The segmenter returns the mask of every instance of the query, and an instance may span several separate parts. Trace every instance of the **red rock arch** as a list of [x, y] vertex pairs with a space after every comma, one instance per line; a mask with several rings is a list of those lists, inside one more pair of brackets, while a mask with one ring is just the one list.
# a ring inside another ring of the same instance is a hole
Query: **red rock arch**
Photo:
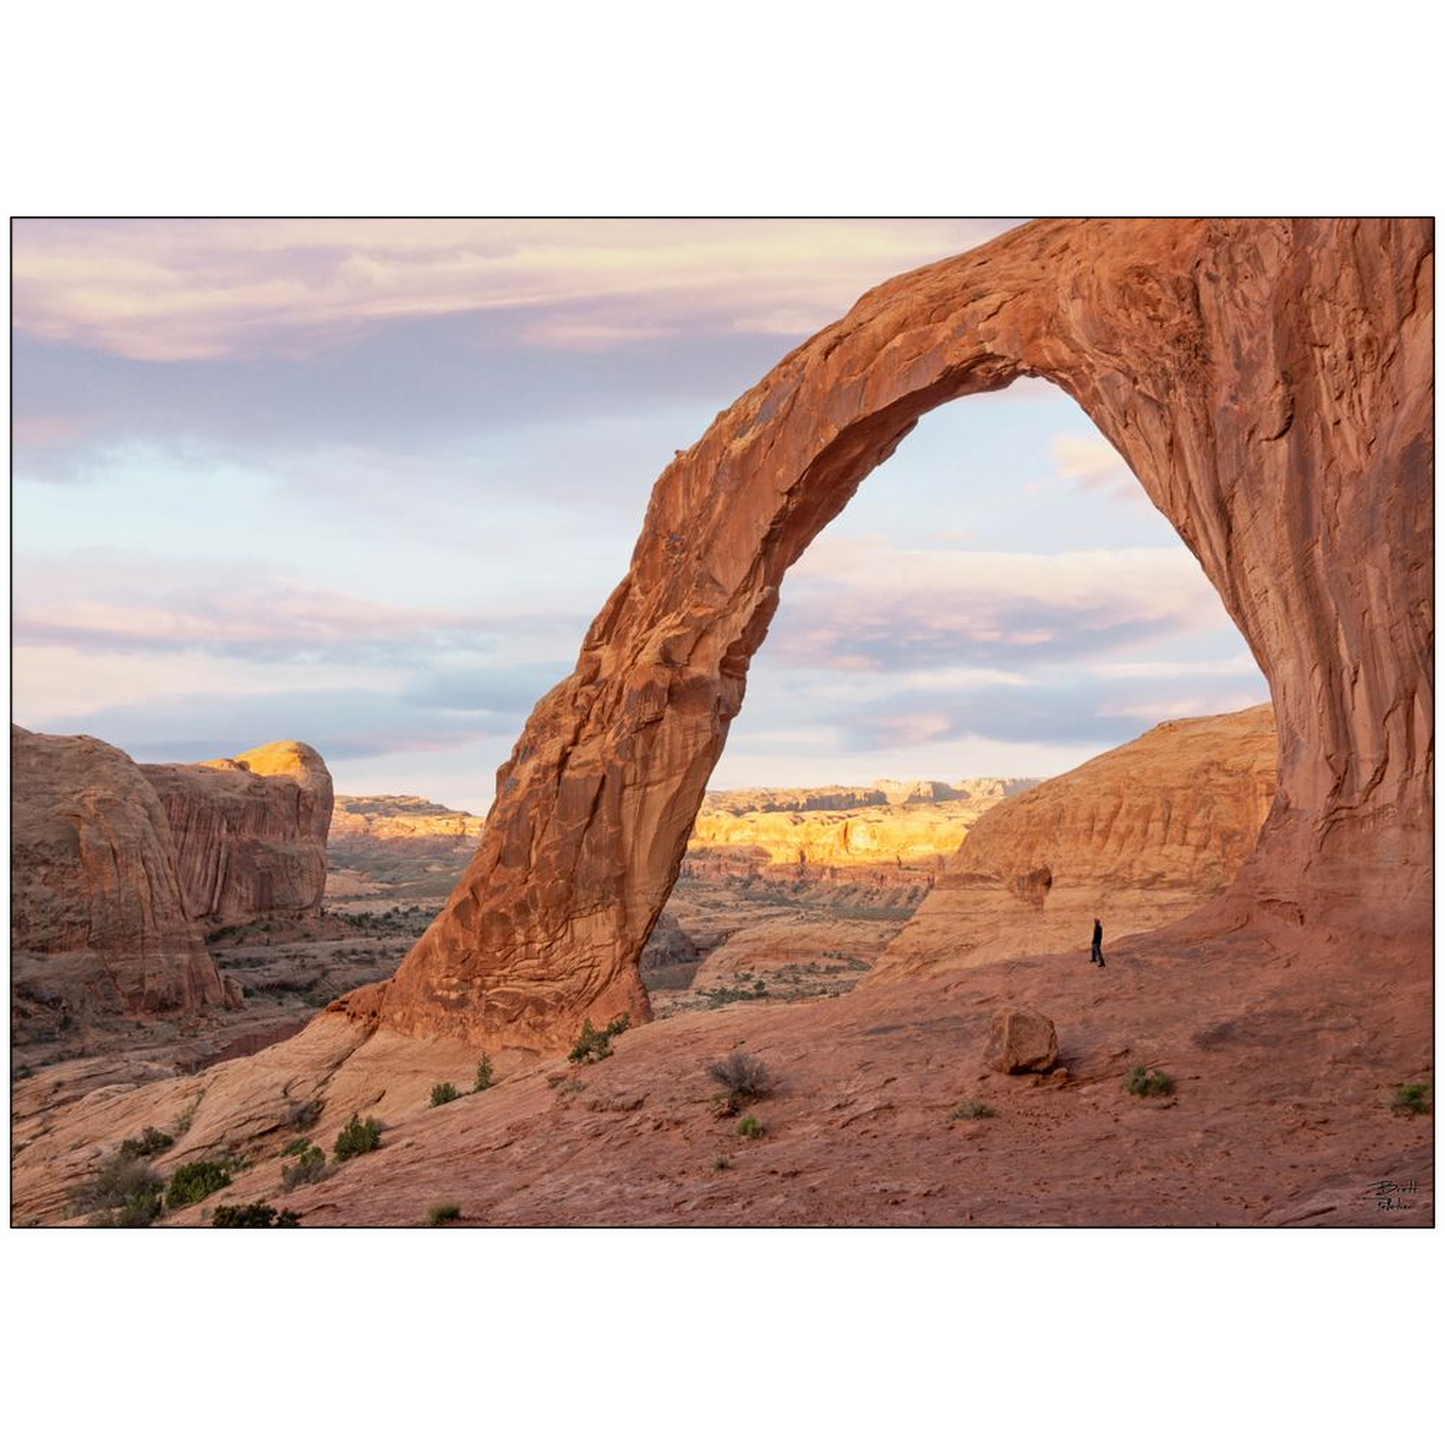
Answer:
[[481, 846], [454, 894], [391, 981], [340, 1003], [407, 1033], [464, 1035], [480, 1044], [550, 1049], [572, 1037], [582, 1018], [649, 1014], [635, 962], [674, 881], [706, 782], [742, 702], [748, 663], [767, 632], [784, 572], [928, 409], [1030, 375], [1048, 377], [1075, 398], [1116, 447], [1203, 566], [1270, 682], [1279, 733], [1281, 788], [1254, 857], [1217, 908], [1215, 924], [1268, 931], [1284, 949], [1365, 927], [1375, 943], [1365, 968], [1429, 936], [1432, 795], [1433, 229], [1428, 221], [1058, 222], [1031, 223], [975, 251], [892, 279], [787, 357], [660, 475], [629, 571], [588, 631], [575, 672], [538, 703], [499, 783]]

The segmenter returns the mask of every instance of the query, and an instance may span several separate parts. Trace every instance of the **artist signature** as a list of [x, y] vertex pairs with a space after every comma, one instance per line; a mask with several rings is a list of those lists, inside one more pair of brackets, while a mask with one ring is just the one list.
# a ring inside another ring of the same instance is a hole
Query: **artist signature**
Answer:
[[1366, 1189], [1364, 1197], [1368, 1200], [1373, 1199], [1378, 1210], [1388, 1211], [1407, 1210], [1414, 1207], [1414, 1202], [1402, 1196], [1417, 1194], [1418, 1190], [1417, 1181], [1412, 1179], [1407, 1181], [1382, 1180], [1374, 1182]]

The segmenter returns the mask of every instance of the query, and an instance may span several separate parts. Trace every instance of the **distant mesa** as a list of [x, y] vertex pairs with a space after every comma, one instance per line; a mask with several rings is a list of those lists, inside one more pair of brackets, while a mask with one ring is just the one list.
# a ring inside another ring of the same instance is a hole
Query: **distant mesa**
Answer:
[[204, 939], [222, 927], [269, 918], [317, 914], [325, 884], [325, 842], [332, 804], [331, 778], [318, 753], [300, 742], [274, 743], [234, 758], [187, 765], [138, 765], [121, 750], [92, 737], [47, 735], [12, 726], [12, 937], [15, 1020], [60, 1018], [91, 1012], [154, 1016], [237, 1002], [207, 951]]

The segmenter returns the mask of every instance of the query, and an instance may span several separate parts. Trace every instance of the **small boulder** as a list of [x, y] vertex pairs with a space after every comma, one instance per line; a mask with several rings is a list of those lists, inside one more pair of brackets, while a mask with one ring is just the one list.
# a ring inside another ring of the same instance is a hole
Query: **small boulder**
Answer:
[[992, 1018], [989, 1042], [984, 1055], [984, 1063], [994, 1071], [1008, 1074], [1045, 1072], [1055, 1065], [1058, 1055], [1056, 1030], [1052, 1021], [1035, 1010], [1015, 1007], [998, 1011]]

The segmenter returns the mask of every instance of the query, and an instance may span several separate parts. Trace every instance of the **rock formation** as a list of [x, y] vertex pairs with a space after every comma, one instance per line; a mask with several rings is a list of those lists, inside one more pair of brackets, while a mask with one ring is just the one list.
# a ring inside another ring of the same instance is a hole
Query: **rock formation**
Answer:
[[687, 847], [688, 862], [694, 870], [705, 866], [711, 854], [750, 856], [759, 864], [800, 868], [834, 868], [907, 866], [933, 870], [958, 848], [970, 827], [1009, 791], [1017, 793], [1029, 784], [1022, 780], [978, 780], [972, 788], [932, 782], [878, 784], [869, 789], [808, 791], [741, 790], [708, 794], [697, 816]]
[[1103, 919], [1106, 945], [1180, 919], [1223, 892], [1249, 856], [1274, 799], [1276, 744], [1271, 708], [1266, 705], [1235, 714], [1163, 723], [1138, 739], [1002, 804], [978, 822], [916, 913], [875, 965], [875, 976], [965, 966], [1010, 957], [1069, 950], [1086, 959], [1094, 917]]
[[1049, 1018], [1034, 1009], [1015, 1007], [996, 1012], [991, 1020], [989, 1040], [984, 1053], [984, 1062], [992, 1071], [1007, 1074], [1048, 1071], [1058, 1060], [1058, 1043], [1055, 1025]]
[[575, 672], [540, 700], [505, 767], [478, 853], [443, 910], [389, 983], [350, 997], [345, 1010], [401, 1031], [550, 1050], [567, 1041], [583, 1018], [649, 1014], [636, 961], [673, 884], [703, 792], [743, 698], [749, 661], [768, 631], [785, 571], [929, 409], [1028, 376], [1046, 377], [1079, 401], [1201, 563], [1270, 683], [1278, 732], [1279, 789], [1256, 851], [1201, 927], [1252, 931], [1279, 955], [1317, 960], [1321, 950], [1350, 948], [1360, 970], [1384, 970], [1429, 938], [1433, 760], [1433, 224], [1428, 220], [1044, 221], [875, 287], [844, 317], [789, 354], [658, 478], [630, 569], [587, 633]]
[[224, 987], [184, 901], [171, 828], [155, 791], [134, 762], [121, 751], [89, 736], [45, 736], [12, 726], [12, 901], [13, 1001], [18, 1016], [31, 1006], [72, 1014], [90, 1011], [148, 1014], [189, 1010], [223, 1001]]
[[305, 744], [288, 740], [265, 745], [236, 757], [191, 764], [142, 765], [141, 771], [159, 795], [175, 838], [180, 880], [187, 911], [207, 933], [268, 917], [303, 917], [319, 915], [326, 881], [326, 846], [333, 805], [332, 779], [319, 753]]
[[458, 853], [468, 857], [476, 848], [485, 820], [463, 810], [454, 810], [418, 796], [384, 796], [336, 797], [328, 846], [336, 856], [394, 853], [410, 856], [449, 856]]

